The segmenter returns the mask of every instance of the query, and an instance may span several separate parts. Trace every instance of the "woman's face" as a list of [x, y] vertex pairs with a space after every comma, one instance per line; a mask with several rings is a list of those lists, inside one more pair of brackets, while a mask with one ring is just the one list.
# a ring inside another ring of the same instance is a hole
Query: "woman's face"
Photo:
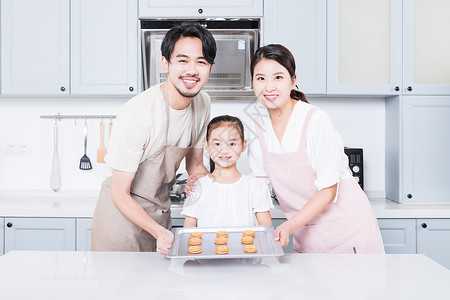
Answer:
[[259, 102], [269, 109], [282, 109], [284, 106], [289, 105], [291, 100], [290, 95], [291, 90], [295, 88], [295, 79], [292, 79], [287, 69], [274, 60], [267, 59], [263, 59], [255, 65], [253, 74], [254, 74], [252, 81], [254, 92]]
[[245, 150], [247, 141], [246, 140], [242, 141], [242, 137], [237, 129], [231, 126], [224, 125], [214, 129], [210, 133], [208, 142], [205, 141], [205, 149], [209, 152], [211, 159], [215, 162], [216, 166], [221, 166], [219, 167], [226, 168], [235, 165], [241, 154]]

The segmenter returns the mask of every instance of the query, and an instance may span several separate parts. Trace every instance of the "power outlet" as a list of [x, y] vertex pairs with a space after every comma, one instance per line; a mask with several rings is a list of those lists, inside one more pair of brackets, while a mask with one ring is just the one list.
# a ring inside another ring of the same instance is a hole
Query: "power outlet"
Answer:
[[7, 151], [8, 155], [13, 156], [30, 156], [31, 154], [31, 145], [19, 144], [21, 145], [8, 145], [7, 147]]

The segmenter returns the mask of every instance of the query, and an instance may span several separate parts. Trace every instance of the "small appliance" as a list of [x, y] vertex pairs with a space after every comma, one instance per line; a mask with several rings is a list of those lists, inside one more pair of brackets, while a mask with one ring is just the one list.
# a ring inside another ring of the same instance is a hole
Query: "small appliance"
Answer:
[[364, 190], [364, 186], [363, 165], [363, 149], [361, 148], [352, 148], [344, 147], [344, 151], [345, 153], [348, 157], [349, 163], [349, 167], [352, 172], [353, 176], [357, 181], [361, 188]]

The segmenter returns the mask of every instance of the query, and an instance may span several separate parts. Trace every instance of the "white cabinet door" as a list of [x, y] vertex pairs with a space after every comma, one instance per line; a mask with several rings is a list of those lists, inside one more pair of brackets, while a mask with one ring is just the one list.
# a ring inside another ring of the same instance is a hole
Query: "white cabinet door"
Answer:
[[315, 1], [305, 0], [298, 1], [282, 0], [264, 0], [264, 14], [263, 41], [264, 45], [275, 43], [284, 45], [292, 52], [295, 58], [297, 71], [297, 84], [300, 90], [306, 94], [326, 94], [326, 0], [319, 0]]
[[263, 17], [263, 0], [233, 0], [223, 1], [193, 0], [189, 1], [175, 0], [168, 1], [160, 0], [139, 0], [139, 17], [142, 18], [148, 17], [157, 18], [165, 17], [180, 18], [188, 18], [193, 17], [197, 18], [216, 17], [225, 17], [229, 18], [234, 17]]
[[1, 0], [1, 36], [1, 83], [2, 95], [64, 95], [69, 93], [69, 9], [69, 0], [45, 0], [41, 1], [29, 0]]
[[91, 228], [92, 220], [91, 218], [87, 219], [83, 219], [79, 218], [76, 221], [76, 250], [79, 251], [90, 251], [91, 247]]
[[388, 254], [416, 254], [416, 219], [378, 219], [378, 223], [382, 237], [383, 242], [385, 251]]
[[450, 61], [449, 57], [450, 49], [450, 19], [447, 14], [450, 10], [450, 1], [434, 0], [403, 0], [404, 32], [403, 48], [404, 62], [404, 77], [403, 94], [430, 95], [450, 95]]
[[53, 218], [5, 218], [5, 253], [6, 253], [12, 250], [30, 250], [75, 251], [75, 219]]
[[363, 1], [347, 0], [328, 0], [327, 38], [327, 94], [388, 95], [400, 94], [402, 89], [402, 0], [367, 0]]
[[417, 253], [426, 255], [447, 268], [450, 269], [450, 219], [417, 219]]
[[[294, 253], [293, 244], [293, 235], [290, 235], [289, 240], [290, 240], [288, 245], [282, 250], [286, 253]], [[273, 226], [275, 229], [280, 225], [286, 221], [288, 220], [284, 218], [285, 219], [272, 219], [272, 222]]]
[[3, 255], [4, 253], [4, 218], [0, 218], [0, 255]]
[[85, 0], [72, 0], [71, 6], [71, 94], [76, 95], [133, 95], [137, 93], [138, 62], [138, 33], [137, 0], [99, 0], [95, 1]]

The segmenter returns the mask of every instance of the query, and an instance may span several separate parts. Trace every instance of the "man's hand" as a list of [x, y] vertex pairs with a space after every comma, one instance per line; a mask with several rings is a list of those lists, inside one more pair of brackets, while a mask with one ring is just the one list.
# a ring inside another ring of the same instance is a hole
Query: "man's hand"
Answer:
[[194, 191], [195, 187], [195, 181], [196, 181], [202, 177], [203, 177], [209, 173], [197, 173], [189, 176], [186, 183], [185, 190], [186, 195], [190, 195], [191, 192]]
[[172, 246], [174, 240], [174, 236], [172, 232], [164, 228], [162, 228], [157, 237], [157, 252], [164, 255], [167, 255], [168, 251]]

